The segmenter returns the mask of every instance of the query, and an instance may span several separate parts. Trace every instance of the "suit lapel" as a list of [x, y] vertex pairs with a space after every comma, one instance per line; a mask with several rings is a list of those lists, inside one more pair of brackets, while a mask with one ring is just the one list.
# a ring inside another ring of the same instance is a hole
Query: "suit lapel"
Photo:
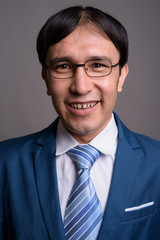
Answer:
[[134, 136], [120, 121], [116, 115], [116, 118], [119, 130], [119, 141], [116, 154], [114, 168], [112, 178], [109, 195], [105, 212], [101, 228], [99, 234], [98, 240], [102, 240], [106, 238], [109, 240], [113, 239], [114, 236], [122, 218], [130, 195], [136, 174], [138, 166], [142, 152], [139, 145], [136, 140]]
[[38, 193], [43, 216], [46, 226], [48, 233], [50, 239], [54, 240], [55, 239], [65, 239], [64, 234], [63, 222], [62, 221], [59, 200], [58, 185], [57, 180], [56, 165], [55, 150], [56, 152], [55, 136], [56, 132], [53, 130], [57, 128], [57, 122], [50, 127], [46, 130], [38, 140], [36, 144], [36, 149], [34, 153], [35, 174], [37, 183], [37, 189]]

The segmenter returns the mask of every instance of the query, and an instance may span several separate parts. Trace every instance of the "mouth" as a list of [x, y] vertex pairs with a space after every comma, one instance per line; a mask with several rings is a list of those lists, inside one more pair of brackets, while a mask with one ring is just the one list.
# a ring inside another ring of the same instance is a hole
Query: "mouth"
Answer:
[[93, 101], [95, 102], [83, 103], [74, 103], [70, 104], [70, 108], [71, 107], [74, 109], [79, 109], [80, 110], [85, 109], [89, 109], [93, 107], [97, 104], [98, 104], [98, 101]]

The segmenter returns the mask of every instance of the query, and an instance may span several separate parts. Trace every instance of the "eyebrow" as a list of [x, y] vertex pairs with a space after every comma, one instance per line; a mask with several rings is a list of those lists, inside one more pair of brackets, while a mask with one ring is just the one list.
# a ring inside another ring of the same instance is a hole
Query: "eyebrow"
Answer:
[[[66, 62], [64, 61], [75, 63], [75, 62], [72, 57], [64, 56], [60, 57], [57, 57], [53, 58], [49, 61], [49, 65], [50, 64], [57, 62]], [[112, 61], [109, 57], [105, 56], [90, 56], [89, 59], [88, 57], [86, 61], [85, 59], [85, 62], [89, 60], [103, 60], [101, 59], [109, 60], [111, 63]]]
[[103, 59], [108, 60], [112, 62], [111, 58], [110, 58], [106, 56], [92, 56], [87, 59], [89, 60], [93, 60], [91, 59], [95, 60], [93, 59], [98, 60], [102, 60]]
[[74, 62], [72, 58], [65, 56], [61, 57], [57, 57], [53, 58], [48, 62], [51, 64], [57, 62], [66, 62], [64, 61]]

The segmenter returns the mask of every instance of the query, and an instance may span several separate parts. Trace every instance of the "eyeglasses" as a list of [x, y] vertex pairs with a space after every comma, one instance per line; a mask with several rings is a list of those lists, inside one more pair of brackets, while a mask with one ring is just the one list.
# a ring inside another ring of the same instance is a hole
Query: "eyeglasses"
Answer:
[[48, 70], [49, 70], [49, 74], [52, 78], [63, 79], [72, 78], [76, 72], [76, 69], [79, 67], [83, 67], [87, 75], [91, 77], [103, 77], [108, 75], [112, 72], [112, 68], [118, 66], [119, 64], [120, 63], [114, 64], [112, 64], [110, 60], [106, 59], [91, 59], [93, 60], [88, 60], [83, 64], [75, 64], [69, 61], [57, 61], [53, 62], [48, 66], [44, 67]]

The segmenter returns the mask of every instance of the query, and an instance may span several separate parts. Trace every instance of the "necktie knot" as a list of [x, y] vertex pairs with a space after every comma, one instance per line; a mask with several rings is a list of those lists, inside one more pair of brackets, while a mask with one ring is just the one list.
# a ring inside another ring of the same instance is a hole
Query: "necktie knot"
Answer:
[[87, 145], [79, 145], [69, 150], [68, 153], [70, 157], [77, 165], [79, 169], [88, 169], [90, 170], [93, 165], [98, 158], [99, 158], [100, 154], [100, 152], [95, 148], [90, 145], [86, 144]]

